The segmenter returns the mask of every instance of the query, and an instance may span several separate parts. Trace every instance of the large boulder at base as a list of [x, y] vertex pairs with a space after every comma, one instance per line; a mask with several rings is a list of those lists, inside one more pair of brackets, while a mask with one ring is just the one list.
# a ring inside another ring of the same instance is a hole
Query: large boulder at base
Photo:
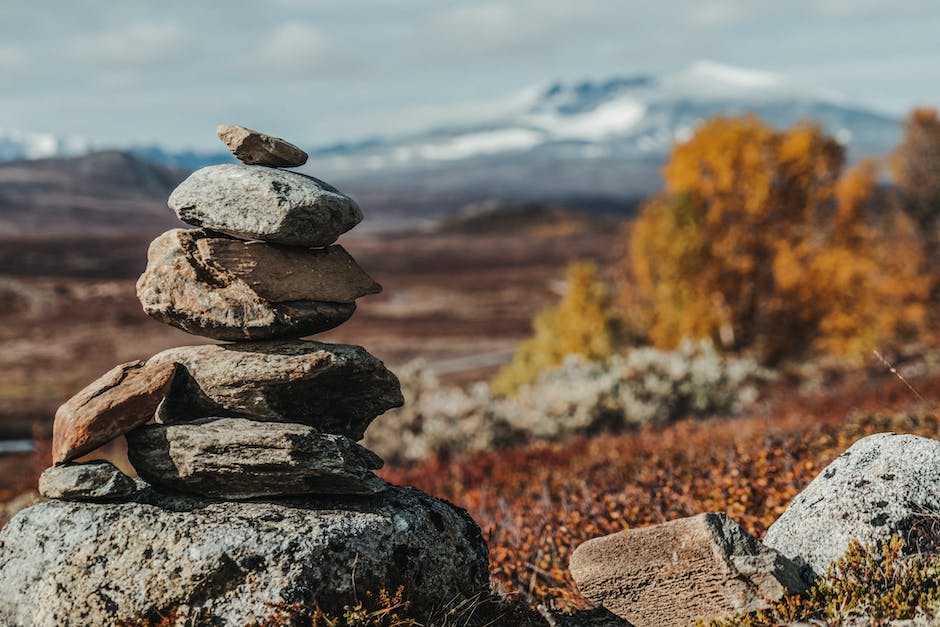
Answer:
[[880, 433], [860, 439], [823, 470], [793, 501], [766, 533], [764, 543], [787, 556], [802, 568], [805, 579], [825, 574], [832, 562], [843, 556], [852, 540], [869, 543], [887, 540], [894, 534], [901, 534], [909, 551], [933, 551], [940, 547], [935, 521], [940, 508], [940, 441], [911, 435]]
[[137, 294], [145, 312], [155, 319], [193, 334], [221, 340], [258, 340], [309, 335], [333, 328], [345, 322], [355, 311], [355, 300], [360, 296], [379, 292], [381, 288], [352, 259], [340, 245], [314, 250], [275, 246], [259, 242], [247, 242], [198, 230], [173, 229], [156, 238], [149, 247], [147, 268], [137, 282]]
[[133, 480], [108, 461], [97, 460], [83, 463], [69, 463], [51, 467], [45, 470], [40, 477], [38, 486], [40, 495], [46, 498], [76, 501], [105, 502], [123, 499], [135, 491], [136, 485]]
[[381, 458], [344, 436], [320, 433], [311, 426], [289, 423], [260, 422], [239, 418], [221, 418], [170, 425], [146, 425], [127, 434], [129, 459], [142, 478], [153, 485], [207, 496], [231, 499], [298, 494], [372, 494], [386, 489], [387, 484], [370, 471], [383, 466]]
[[173, 191], [167, 202], [182, 221], [192, 225], [247, 238], [294, 246], [319, 247], [331, 244], [343, 233], [351, 229], [362, 220], [362, 213], [355, 201], [323, 181], [295, 172], [245, 164], [226, 164], [202, 168], [191, 175]]
[[238, 125], [218, 125], [217, 134], [234, 156], [244, 163], [252, 165], [259, 165], [273, 167], [297, 167], [306, 163], [308, 156], [306, 152], [285, 140]]
[[161, 493], [149, 487], [135, 494], [134, 502], [106, 505], [49, 501], [21, 511], [0, 532], [0, 625], [51, 627], [153, 623], [172, 615], [178, 624], [248, 625], [261, 623], [282, 608], [296, 604], [311, 609], [315, 600], [324, 609], [336, 609], [371, 590], [405, 588], [416, 607], [439, 605], [456, 597], [477, 595], [488, 586], [488, 555], [479, 528], [464, 511], [413, 488], [394, 488], [370, 497], [309, 497], [267, 501], [223, 502]]
[[53, 462], [58, 464], [84, 455], [123, 434], [153, 419], [156, 409], [169, 389], [177, 368], [174, 363], [163, 363], [147, 367], [139, 360], [118, 365], [88, 385], [60, 407], [55, 414], [52, 448]]
[[270, 341], [172, 348], [153, 356], [147, 364], [178, 363], [181, 368], [157, 414], [158, 422], [171, 423], [210, 417], [245, 417], [255, 420], [307, 424], [327, 433], [334, 433], [358, 440], [375, 417], [391, 408], [401, 406], [403, 402], [399, 381], [379, 360], [358, 346], [307, 341]]
[[802, 591], [805, 587], [796, 567], [782, 555], [766, 547], [745, 532], [724, 513], [708, 513], [648, 527], [628, 530], [589, 540], [577, 547], [571, 556], [570, 570], [581, 594], [638, 627], [681, 626], [692, 624], [697, 619], [709, 620], [767, 607], [786, 593]]

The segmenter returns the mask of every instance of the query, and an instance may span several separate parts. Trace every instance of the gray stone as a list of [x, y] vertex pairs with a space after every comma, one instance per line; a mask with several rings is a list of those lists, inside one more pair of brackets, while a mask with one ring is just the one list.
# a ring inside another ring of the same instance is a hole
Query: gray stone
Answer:
[[176, 364], [168, 363], [147, 367], [141, 360], [118, 365], [88, 385], [57, 409], [54, 421], [52, 448], [52, 459], [56, 464], [71, 460], [86, 454], [131, 430], [152, 420], [176, 373]]
[[275, 167], [297, 167], [306, 163], [308, 156], [306, 152], [294, 145], [280, 138], [272, 136], [237, 125], [218, 125], [217, 134], [234, 156], [244, 163], [248, 164]]
[[405, 586], [417, 609], [481, 593], [488, 585], [487, 549], [479, 529], [466, 512], [415, 489], [394, 487], [370, 497], [302, 497], [264, 501], [222, 502], [196, 497], [165, 494], [151, 488], [137, 492], [130, 503], [106, 505], [49, 501], [19, 512], [0, 533], [0, 625], [65, 626], [150, 624], [173, 612], [178, 624], [246, 625], [263, 623], [294, 603], [309, 608], [314, 600], [331, 612], [368, 592]]
[[365, 294], [378, 292], [380, 288], [339, 245], [316, 251], [275, 246], [210, 235], [204, 230], [175, 229], [163, 234], [151, 243], [148, 253], [148, 266], [137, 282], [137, 294], [145, 312], [155, 319], [197, 335], [231, 341], [298, 337], [324, 331], [345, 322], [355, 310], [355, 299]]
[[108, 461], [101, 460], [81, 463], [69, 463], [48, 468], [41, 475], [39, 481], [39, 494], [46, 498], [73, 501], [105, 502], [123, 499], [135, 491], [135, 482]]
[[358, 346], [298, 340], [242, 343], [171, 348], [156, 355], [147, 363], [177, 363], [182, 366], [157, 414], [158, 422], [173, 423], [207, 417], [244, 417], [256, 420], [307, 424], [323, 432], [344, 435], [355, 440], [361, 439], [366, 428], [376, 416], [403, 403], [399, 381], [379, 360]]
[[869, 543], [887, 540], [896, 532], [904, 537], [908, 551], [933, 551], [940, 547], [936, 523], [940, 507], [940, 441], [909, 435], [883, 433], [861, 438], [822, 471], [791, 503], [780, 517], [767, 531], [764, 542], [788, 557], [802, 568], [805, 579], [825, 574], [829, 564], [843, 556], [852, 540]]
[[724, 513], [708, 513], [648, 527], [628, 530], [589, 540], [577, 547], [571, 557], [569, 568], [581, 594], [638, 627], [690, 625], [698, 619], [709, 620], [768, 607], [785, 594], [802, 592], [805, 586], [795, 565], [775, 551], [763, 545], [744, 531]]
[[228, 164], [202, 168], [191, 175], [170, 194], [168, 203], [181, 220], [189, 224], [248, 238], [295, 246], [319, 247], [331, 244], [343, 233], [351, 229], [362, 220], [361, 210], [353, 200], [326, 183], [299, 173], [252, 165]]
[[382, 468], [382, 459], [344, 436], [321, 433], [311, 427], [299, 424], [260, 422], [239, 418], [221, 418], [174, 425], [148, 425], [127, 433], [128, 457], [140, 476], [149, 483], [166, 488], [212, 497], [231, 499], [302, 494], [373, 494], [384, 490], [388, 485], [369, 470]]

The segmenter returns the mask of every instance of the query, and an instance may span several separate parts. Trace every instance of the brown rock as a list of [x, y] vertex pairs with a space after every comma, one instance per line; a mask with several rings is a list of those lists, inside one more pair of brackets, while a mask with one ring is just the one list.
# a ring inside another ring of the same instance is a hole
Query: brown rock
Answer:
[[133, 361], [117, 366], [84, 388], [57, 410], [54, 422], [52, 453], [54, 464], [60, 464], [86, 454], [119, 436], [153, 419], [157, 407], [169, 390], [178, 366], [172, 362], [147, 365], [140, 361]]
[[800, 593], [805, 586], [795, 565], [783, 556], [754, 539], [723, 513], [707, 513], [645, 528], [628, 530], [586, 541], [573, 552], [569, 568], [582, 594], [638, 627], [652, 626], [689, 625], [698, 619], [709, 620], [767, 607], [786, 593]]
[[379, 293], [381, 288], [354, 260], [341, 245], [334, 245], [324, 249], [311, 250], [224, 238], [204, 238], [196, 241], [203, 260], [247, 283], [259, 296], [273, 303], [308, 301], [351, 303], [361, 296]]
[[174, 229], [153, 240], [148, 253], [148, 267], [137, 282], [137, 293], [145, 312], [153, 318], [197, 335], [231, 341], [299, 337], [327, 330], [345, 322], [355, 310], [355, 298], [381, 289], [339, 245], [318, 251], [274, 246], [260, 242], [249, 243], [201, 230]]
[[294, 145], [280, 138], [272, 136], [237, 125], [218, 125], [217, 134], [237, 159], [246, 164], [274, 167], [297, 167], [306, 163], [308, 156], [306, 152]]

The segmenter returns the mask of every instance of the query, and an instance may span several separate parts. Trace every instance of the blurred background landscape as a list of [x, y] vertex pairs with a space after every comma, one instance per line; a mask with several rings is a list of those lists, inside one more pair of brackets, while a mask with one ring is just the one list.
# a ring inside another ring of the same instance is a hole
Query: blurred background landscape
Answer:
[[53, 416], [60, 403], [116, 364], [203, 340], [147, 318], [134, 294], [151, 239], [180, 224], [165, 203], [174, 187], [200, 166], [235, 161], [213, 134], [217, 123], [241, 124], [285, 138], [310, 152], [304, 171], [355, 197], [367, 218], [339, 241], [383, 287], [382, 294], [363, 299], [352, 321], [315, 339], [361, 344], [400, 373], [409, 405], [376, 421], [366, 443], [387, 460], [386, 478], [415, 484], [464, 506], [481, 522], [493, 548], [493, 575], [508, 587], [559, 606], [584, 605], [567, 578], [566, 557], [572, 544], [591, 535], [708, 510], [727, 510], [758, 535], [823, 464], [860, 434], [888, 428], [938, 437], [933, 405], [939, 397], [940, 247], [940, 7], [927, 1], [659, 2], [654, 7], [611, 0], [478, 2], [268, 2], [186, 3], [170, 0], [157, 6], [98, 2], [10, 4], [0, 8], [0, 377], [0, 500], [27, 503], [46, 458]]

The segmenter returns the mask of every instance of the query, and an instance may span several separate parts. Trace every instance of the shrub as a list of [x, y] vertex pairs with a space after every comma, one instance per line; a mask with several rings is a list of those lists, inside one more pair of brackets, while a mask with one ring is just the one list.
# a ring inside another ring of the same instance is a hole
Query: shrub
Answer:
[[937, 617], [940, 604], [940, 562], [935, 555], [909, 557], [904, 554], [904, 540], [897, 535], [886, 542], [863, 545], [853, 540], [844, 557], [831, 565], [825, 577], [821, 578], [805, 594], [787, 596], [776, 602], [767, 610], [738, 615], [727, 620], [709, 623], [715, 627], [746, 627], [769, 626], [812, 620], [814, 624], [838, 625], [852, 619], [865, 619], [873, 625], [881, 625], [893, 620], [932, 619]]
[[513, 394], [523, 385], [534, 381], [542, 370], [560, 365], [566, 357], [573, 354], [582, 356], [588, 360], [601, 360], [611, 356], [618, 347], [620, 338], [619, 323], [611, 309], [607, 288], [595, 264], [588, 262], [577, 262], [567, 268], [565, 280], [565, 292], [557, 305], [539, 313], [533, 321], [533, 336], [520, 345], [511, 362], [499, 371], [492, 381], [493, 391], [504, 395]]
[[392, 462], [413, 462], [432, 455], [447, 455], [499, 448], [533, 439], [556, 440], [573, 435], [626, 428], [651, 423], [666, 423], [687, 415], [696, 416], [731, 413], [756, 397], [755, 384], [769, 375], [750, 360], [723, 357], [708, 341], [686, 341], [674, 352], [638, 348], [604, 362], [593, 362], [571, 355], [560, 367], [545, 370], [534, 383], [522, 386], [513, 398], [496, 397], [486, 384], [478, 384], [466, 392], [441, 387], [435, 377], [415, 363], [401, 372], [405, 406], [378, 419], [367, 432], [364, 444]]

